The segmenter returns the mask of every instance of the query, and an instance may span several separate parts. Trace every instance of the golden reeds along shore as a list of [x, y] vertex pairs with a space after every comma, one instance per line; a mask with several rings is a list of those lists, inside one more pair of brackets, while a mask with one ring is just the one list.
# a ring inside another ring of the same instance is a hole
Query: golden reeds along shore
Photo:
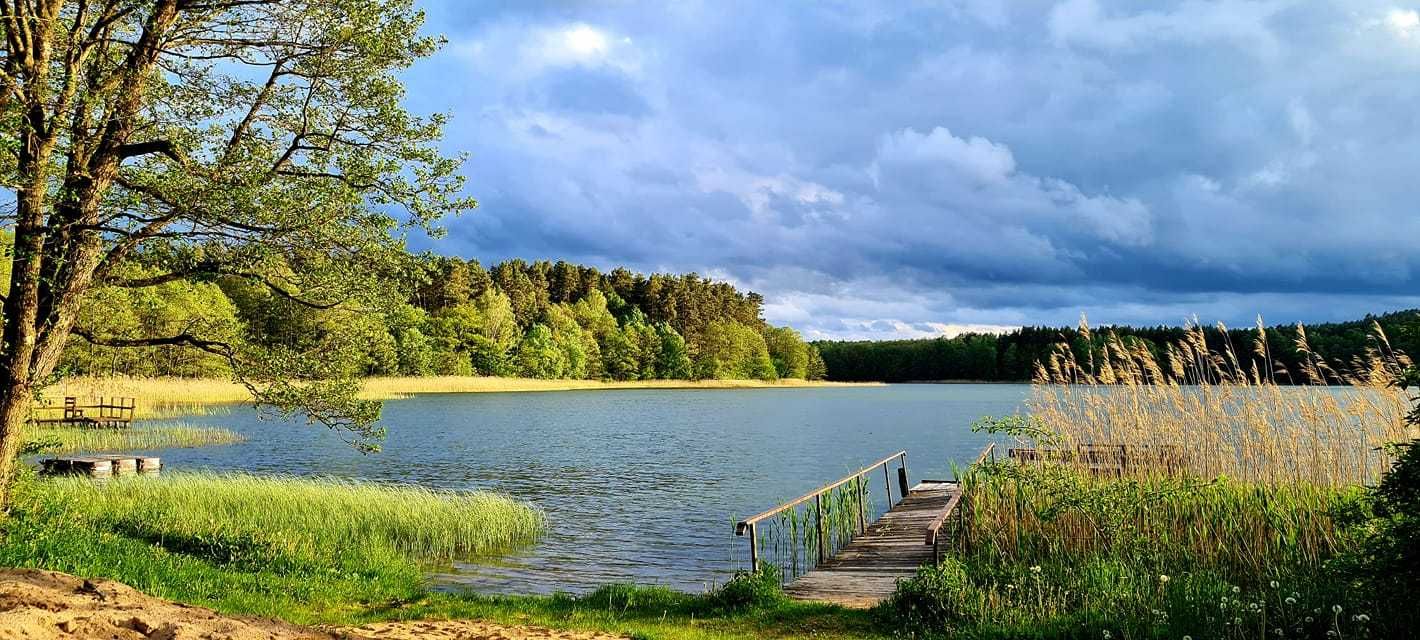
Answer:
[[1297, 482], [1339, 487], [1372, 484], [1392, 461], [1386, 445], [1420, 436], [1403, 419], [1413, 404], [1405, 392], [1391, 383], [1412, 362], [1408, 355], [1393, 350], [1379, 325], [1374, 326], [1372, 346], [1366, 354], [1345, 366], [1331, 364], [1308, 344], [1305, 331], [1300, 325], [1295, 347], [1305, 356], [1301, 380], [1282, 380], [1270, 353], [1265, 328], [1259, 324], [1253, 343], [1241, 355], [1232, 344], [1209, 345], [1201, 327], [1192, 326], [1180, 342], [1165, 346], [1157, 356], [1140, 341], [1109, 334], [1093, 337], [1082, 321], [1082, 338], [1098, 346], [1083, 354], [1074, 353], [1069, 345], [1061, 345], [1047, 362], [1040, 363], [1026, 410], [1064, 448], [1095, 444], [1167, 448], [1186, 453], [1181, 460], [1190, 472], [1201, 477], [1227, 476], [1235, 480], [1270, 483]]
[[[394, 399], [422, 393], [471, 393], [646, 389], [746, 389], [857, 386], [878, 386], [880, 383], [845, 383], [791, 379], [772, 381], [748, 380], [651, 380], [637, 381], [551, 380], [523, 378], [472, 376], [445, 376], [411, 377], [372, 377], [364, 380], [364, 396], [369, 399]], [[83, 376], [63, 379], [45, 390], [41, 400], [41, 404], [57, 404], [65, 397], [136, 397], [135, 419], [157, 419], [207, 413], [225, 406], [249, 402], [252, 396], [243, 385], [226, 379], [161, 377], [147, 378], [118, 376], [110, 377]]]

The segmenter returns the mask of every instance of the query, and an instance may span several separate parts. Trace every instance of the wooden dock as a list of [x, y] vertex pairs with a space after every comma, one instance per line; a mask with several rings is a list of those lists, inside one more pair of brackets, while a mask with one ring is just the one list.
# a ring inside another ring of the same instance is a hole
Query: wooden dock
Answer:
[[[773, 526], [775, 519], [794, 509], [808, 509], [804, 526], [816, 528], [816, 560], [786, 587], [786, 593], [793, 599], [868, 608], [881, 602], [892, 594], [899, 580], [912, 577], [921, 566], [938, 561], [943, 528], [956, 515], [963, 496], [956, 480], [925, 480], [909, 486], [905, 451], [900, 451], [850, 475], [736, 524], [736, 535], [748, 537], [751, 567], [761, 568], [759, 526]], [[856, 525], [848, 524], [849, 531], [830, 532], [826, 519], [825, 497], [845, 491], [856, 494], [857, 501], [847, 500], [846, 507], [858, 511]], [[869, 522], [865, 482], [881, 468], [887, 510], [879, 519]], [[972, 466], [994, 459], [995, 444], [988, 444], [973, 462]], [[894, 485], [890, 467], [897, 462], [897, 501], [892, 500]], [[788, 566], [799, 568], [798, 560], [790, 559]]]
[[877, 605], [893, 593], [898, 580], [911, 577], [922, 565], [935, 562], [936, 546], [929, 542], [929, 529], [934, 523], [938, 525], [955, 510], [960, 494], [957, 484], [946, 482], [924, 482], [912, 487], [905, 498], [829, 559], [795, 580], [786, 587], [786, 593], [793, 599], [837, 604], [848, 607], [867, 608]]
[[46, 475], [81, 475], [96, 478], [105, 478], [117, 475], [156, 474], [161, 471], [161, 461], [159, 457], [121, 454], [106, 454], [102, 455], [61, 457], [41, 460], [41, 472]]

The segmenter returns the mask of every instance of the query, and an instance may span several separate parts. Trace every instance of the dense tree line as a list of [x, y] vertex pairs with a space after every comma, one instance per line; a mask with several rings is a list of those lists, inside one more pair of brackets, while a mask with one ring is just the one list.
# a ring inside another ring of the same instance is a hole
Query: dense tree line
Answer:
[[[762, 297], [697, 275], [639, 274], [620, 268], [604, 273], [592, 267], [560, 262], [510, 260], [484, 268], [478, 261], [425, 254], [417, 257], [397, 290], [408, 293], [405, 301], [376, 311], [345, 304], [311, 305], [294, 299], [283, 290], [235, 277], [180, 279], [150, 287], [103, 290], [86, 301], [80, 312], [86, 326], [101, 327], [107, 336], [158, 335], [184, 331], [291, 353], [320, 354], [324, 365], [345, 375], [475, 375], [622, 380], [822, 378], [827, 373], [819, 353], [790, 328], [768, 326], [761, 317]], [[226, 363], [222, 357], [168, 344], [134, 349], [104, 347], [76, 338], [67, 347], [61, 363], [71, 373], [188, 376], [223, 375]], [[126, 267], [135, 279], [147, 275], [141, 258]]]
[[[1157, 356], [1162, 346], [1175, 343], [1184, 337], [1184, 328], [1169, 326], [1145, 327], [1108, 326], [1092, 329], [1088, 342], [1078, 328], [1026, 327], [1003, 334], [965, 334], [950, 338], [885, 341], [818, 341], [813, 343], [825, 361], [828, 380], [893, 382], [950, 380], [1025, 381], [1032, 379], [1037, 363], [1045, 361], [1058, 345], [1067, 344], [1077, 355], [1099, 349], [1108, 334], [1139, 339]], [[1367, 349], [1376, 346], [1374, 326], [1379, 325], [1392, 348], [1413, 355], [1420, 355], [1420, 310], [1407, 310], [1346, 322], [1310, 325], [1303, 328], [1312, 352], [1325, 358], [1335, 368], [1345, 367], [1366, 355]], [[1306, 356], [1297, 349], [1298, 327], [1283, 325], [1267, 328], [1267, 349], [1279, 382], [1300, 381], [1301, 363]], [[1252, 358], [1257, 328], [1207, 328], [1204, 335], [1212, 348], [1223, 349], [1229, 342], [1242, 359]]]

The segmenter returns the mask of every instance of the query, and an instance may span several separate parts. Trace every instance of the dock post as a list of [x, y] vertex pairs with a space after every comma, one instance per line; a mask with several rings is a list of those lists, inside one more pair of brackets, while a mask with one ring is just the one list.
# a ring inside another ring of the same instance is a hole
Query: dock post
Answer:
[[822, 493], [815, 495], [816, 517], [816, 526], [818, 533], [818, 564], [822, 564], [826, 558], [826, 531], [824, 525], [824, 515], [822, 503]]
[[758, 552], [757, 523], [750, 523], [748, 528], [750, 539], [750, 545], [751, 567], [752, 572], [758, 572], [759, 567], [758, 560]]
[[884, 462], [883, 465], [885, 485], [885, 493], [886, 505], [888, 509], [891, 509], [893, 503], [891, 496], [891, 483], [888, 466], [888, 462]]
[[866, 496], [865, 494], [866, 486], [863, 478], [860, 476], [855, 482], [857, 491], [859, 523], [859, 532], [862, 533], [866, 531], [866, 517], [865, 508]]
[[899, 468], [898, 473], [898, 478], [900, 491], [900, 495], [904, 498], [908, 496], [909, 490], [907, 471], [905, 466]]

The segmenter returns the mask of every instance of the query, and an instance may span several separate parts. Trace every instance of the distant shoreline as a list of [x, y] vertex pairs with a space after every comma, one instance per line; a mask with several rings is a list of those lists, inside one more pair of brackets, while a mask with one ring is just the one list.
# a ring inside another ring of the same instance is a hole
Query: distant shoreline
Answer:
[[[546, 379], [469, 376], [433, 376], [429, 377], [373, 377], [364, 379], [361, 397], [372, 400], [392, 400], [422, 394], [451, 393], [496, 393], [652, 389], [775, 389], [885, 386], [880, 382], [847, 382], [809, 381], [797, 379], [769, 381], [753, 380], [661, 380], [617, 381]], [[148, 378], [126, 377], [75, 377], [62, 380], [44, 391], [46, 404], [57, 404], [64, 396], [87, 397], [131, 397], [137, 400], [135, 419], [172, 418], [204, 413], [210, 409], [251, 402], [250, 394], [244, 386], [225, 379], [160, 377]]]

